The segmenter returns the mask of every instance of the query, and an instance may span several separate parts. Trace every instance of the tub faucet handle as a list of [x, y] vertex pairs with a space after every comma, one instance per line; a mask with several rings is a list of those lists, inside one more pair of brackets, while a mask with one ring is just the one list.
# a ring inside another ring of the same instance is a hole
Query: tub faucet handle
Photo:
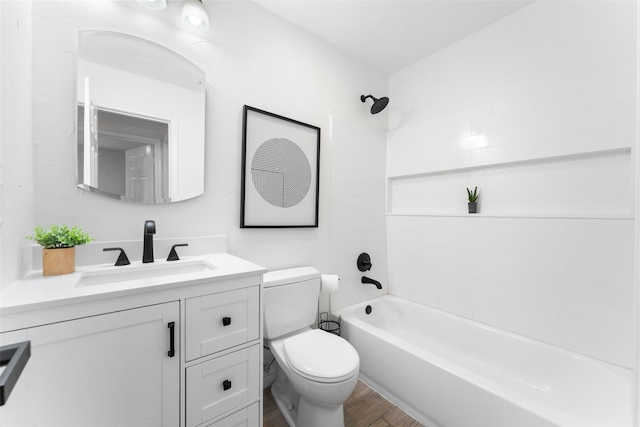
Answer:
[[358, 258], [357, 261], [357, 265], [358, 269], [362, 272], [367, 271], [371, 269], [372, 265], [370, 257], [367, 253], [361, 253]]

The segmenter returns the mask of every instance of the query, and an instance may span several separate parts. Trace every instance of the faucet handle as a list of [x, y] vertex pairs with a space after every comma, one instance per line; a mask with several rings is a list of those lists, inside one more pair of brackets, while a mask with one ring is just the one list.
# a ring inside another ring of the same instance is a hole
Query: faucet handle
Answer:
[[357, 265], [358, 269], [362, 272], [370, 270], [372, 266], [371, 260], [370, 256], [366, 253], [361, 253], [358, 257], [357, 261]]
[[177, 247], [188, 246], [187, 242], [182, 244], [176, 244], [172, 246], [168, 257], [167, 260], [168, 261], [174, 261], [179, 260], [178, 254], [177, 253], [175, 249]]
[[109, 248], [104, 248], [103, 251], [115, 251], [119, 249], [120, 253], [115, 264], [115, 266], [120, 266], [127, 265], [131, 264], [123, 248], [117, 247], [113, 247]]

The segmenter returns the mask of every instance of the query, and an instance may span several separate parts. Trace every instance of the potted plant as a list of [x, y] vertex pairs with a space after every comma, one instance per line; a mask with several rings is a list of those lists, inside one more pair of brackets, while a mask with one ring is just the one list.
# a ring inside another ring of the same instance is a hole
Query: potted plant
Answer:
[[93, 240], [89, 235], [77, 227], [70, 228], [65, 225], [52, 225], [48, 231], [39, 226], [35, 227], [35, 235], [26, 237], [35, 241], [43, 247], [43, 276], [49, 276], [67, 274], [75, 271], [75, 246], [88, 243]]
[[479, 196], [479, 194], [477, 190], [477, 185], [472, 193], [467, 187], [468, 199], [468, 211], [470, 214], [473, 213], [477, 213], [477, 200]]

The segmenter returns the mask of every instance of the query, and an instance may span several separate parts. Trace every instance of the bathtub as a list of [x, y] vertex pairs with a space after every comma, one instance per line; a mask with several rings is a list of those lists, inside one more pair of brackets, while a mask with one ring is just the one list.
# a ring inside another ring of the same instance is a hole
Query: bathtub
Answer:
[[[574, 427], [630, 427], [632, 422], [631, 371], [591, 359], [587, 357], [389, 295], [381, 297], [333, 312], [342, 316], [342, 334], [359, 352], [361, 363], [361, 379], [426, 426], [467, 427], [544, 427], [551, 426]], [[366, 306], [372, 307], [371, 314], [366, 314]]]

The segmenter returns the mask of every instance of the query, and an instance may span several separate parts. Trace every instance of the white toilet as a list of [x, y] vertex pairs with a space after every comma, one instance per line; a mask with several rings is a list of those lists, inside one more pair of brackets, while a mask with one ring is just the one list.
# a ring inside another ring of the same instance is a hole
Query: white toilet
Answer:
[[315, 323], [321, 284], [319, 271], [311, 267], [302, 267], [270, 272], [264, 275], [264, 326], [265, 344], [270, 348], [278, 363], [277, 376], [271, 390], [277, 405], [290, 427], [344, 427], [343, 404], [354, 390], [359, 377], [359, 357], [357, 351], [344, 339], [336, 335], [309, 327]]

